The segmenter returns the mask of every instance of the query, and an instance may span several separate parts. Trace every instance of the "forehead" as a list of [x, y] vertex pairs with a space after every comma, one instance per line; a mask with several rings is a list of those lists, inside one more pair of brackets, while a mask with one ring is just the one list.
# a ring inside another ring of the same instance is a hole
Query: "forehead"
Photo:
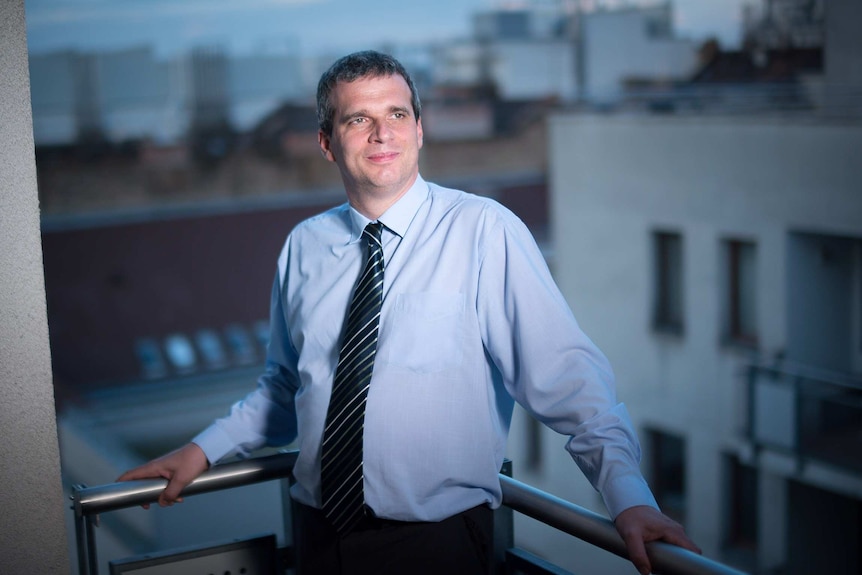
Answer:
[[402, 76], [395, 74], [393, 75], [361, 78], [351, 82], [339, 81], [332, 90], [331, 101], [336, 113], [344, 113], [354, 109], [360, 109], [375, 105], [404, 107], [410, 109], [412, 100], [409, 86]]

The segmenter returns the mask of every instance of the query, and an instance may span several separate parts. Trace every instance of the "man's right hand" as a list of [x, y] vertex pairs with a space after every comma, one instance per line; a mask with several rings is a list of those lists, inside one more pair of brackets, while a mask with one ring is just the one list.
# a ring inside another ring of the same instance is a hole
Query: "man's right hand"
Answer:
[[[138, 467], [125, 472], [116, 481], [122, 481], [159, 478], [168, 479], [168, 485], [160, 495], [157, 503], [163, 507], [170, 506], [177, 502], [182, 502], [180, 494], [183, 489], [209, 467], [209, 463], [202, 449], [194, 443], [188, 443], [187, 445]], [[143, 505], [146, 510], [150, 505]]]

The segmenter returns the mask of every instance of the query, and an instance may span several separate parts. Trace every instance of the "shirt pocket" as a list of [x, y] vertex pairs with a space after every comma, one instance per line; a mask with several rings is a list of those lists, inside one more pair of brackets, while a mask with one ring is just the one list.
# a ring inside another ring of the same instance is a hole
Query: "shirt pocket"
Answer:
[[460, 366], [463, 356], [463, 342], [465, 327], [465, 298], [463, 294], [454, 292], [420, 292], [398, 294], [395, 304], [392, 327], [390, 334], [388, 364], [419, 373], [434, 373]]

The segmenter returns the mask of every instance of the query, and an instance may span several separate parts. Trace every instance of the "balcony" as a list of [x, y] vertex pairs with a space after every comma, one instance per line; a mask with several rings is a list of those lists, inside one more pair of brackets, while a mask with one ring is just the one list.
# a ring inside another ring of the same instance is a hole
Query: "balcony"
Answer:
[[862, 451], [862, 379], [799, 365], [777, 367], [761, 365], [753, 365], [748, 368], [748, 438], [755, 452], [769, 452], [790, 456], [800, 472], [806, 465], [816, 463], [854, 474], [862, 473], [862, 460], [859, 456]]
[[[564, 574], [569, 573], [514, 545], [513, 512], [517, 511], [616, 555], [626, 558], [625, 546], [610, 520], [511, 478], [511, 462], [506, 462], [500, 476], [503, 493], [503, 506], [495, 512], [495, 529], [492, 572], [501, 575]], [[122, 559], [111, 563], [111, 574], [158, 574], [188, 573], [188, 569], [205, 567], [207, 571], [226, 573], [239, 562], [243, 564], [235, 573], [293, 573], [294, 555], [290, 543], [278, 549], [274, 534], [219, 544], [157, 553], [135, 558]], [[97, 532], [100, 514], [154, 502], [166, 483], [163, 479], [109, 484], [95, 487], [75, 486], [72, 494], [79, 575], [99, 575]], [[292, 451], [217, 466], [202, 475], [185, 489], [184, 496], [190, 496], [279, 479], [285, 494], [298, 452]], [[739, 571], [670, 544], [655, 542], [647, 545], [655, 572], [677, 575], [742, 575]], [[286, 534], [290, 532], [291, 511], [289, 502], [283, 510]]]

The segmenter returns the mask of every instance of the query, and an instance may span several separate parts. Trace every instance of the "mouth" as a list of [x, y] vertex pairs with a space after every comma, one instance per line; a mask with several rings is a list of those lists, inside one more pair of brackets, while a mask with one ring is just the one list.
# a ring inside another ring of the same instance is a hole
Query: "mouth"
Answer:
[[375, 163], [386, 163], [391, 161], [398, 157], [399, 153], [397, 152], [379, 152], [367, 156], [368, 160]]

